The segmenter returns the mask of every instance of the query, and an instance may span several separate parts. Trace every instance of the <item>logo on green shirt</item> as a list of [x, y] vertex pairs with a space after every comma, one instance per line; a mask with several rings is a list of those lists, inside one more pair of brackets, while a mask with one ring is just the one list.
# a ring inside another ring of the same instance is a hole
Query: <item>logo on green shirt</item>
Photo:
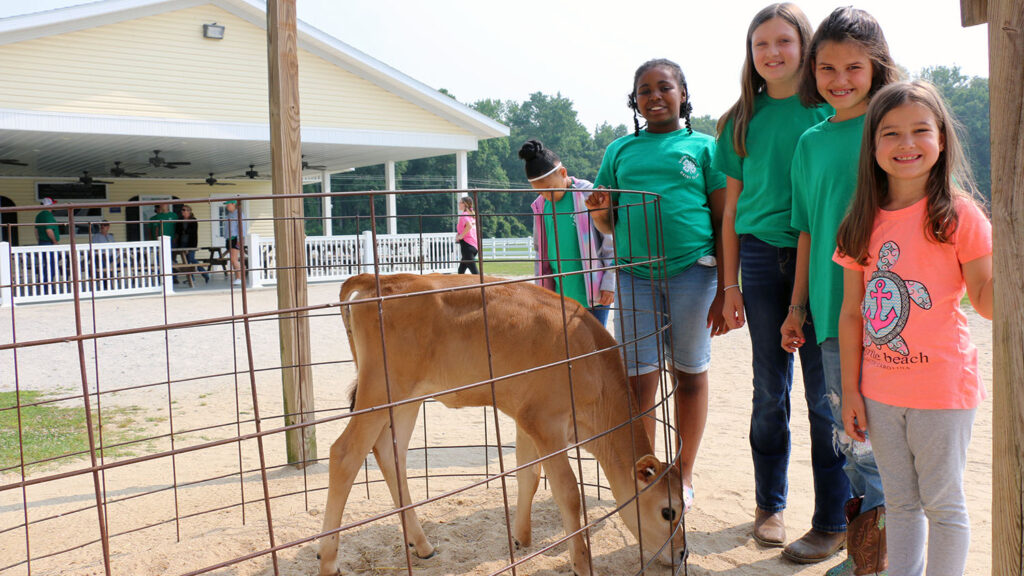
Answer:
[[698, 177], [699, 173], [698, 165], [694, 158], [688, 154], [684, 154], [680, 159], [679, 162], [681, 166], [680, 174], [689, 179], [694, 179]]

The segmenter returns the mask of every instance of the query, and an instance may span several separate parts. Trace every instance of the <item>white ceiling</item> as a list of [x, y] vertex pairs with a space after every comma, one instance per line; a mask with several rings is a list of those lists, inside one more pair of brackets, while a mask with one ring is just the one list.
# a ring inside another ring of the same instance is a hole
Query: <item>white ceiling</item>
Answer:
[[[146, 173], [143, 178], [204, 179], [212, 172], [217, 178], [242, 177], [252, 163], [261, 178], [270, 178], [271, 156], [269, 142], [260, 140], [228, 140], [122, 135], [0, 130], [0, 159], [16, 159], [28, 166], [0, 165], [0, 177], [20, 177], [74, 179], [86, 171], [95, 179], [114, 180], [110, 172], [117, 160], [126, 171]], [[445, 153], [435, 147], [367, 146], [363, 144], [306, 143], [301, 147], [304, 158], [310, 166], [326, 166], [327, 171], [338, 172], [357, 167], [434, 156]], [[160, 157], [169, 162], [187, 161], [192, 164], [174, 169], [151, 166], [149, 162], [154, 150], [160, 150]], [[303, 171], [306, 176], [318, 175], [322, 171], [318, 168]]]

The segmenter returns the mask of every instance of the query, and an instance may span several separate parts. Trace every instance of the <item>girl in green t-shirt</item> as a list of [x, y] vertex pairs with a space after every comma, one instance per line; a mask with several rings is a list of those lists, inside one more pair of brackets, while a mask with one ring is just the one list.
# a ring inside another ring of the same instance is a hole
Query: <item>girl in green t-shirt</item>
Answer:
[[[845, 566], [836, 566], [827, 576], [848, 574], [850, 567], [860, 574], [882, 573], [887, 563], [879, 543], [885, 541], [884, 521], [870, 521], [884, 516], [885, 495], [870, 441], [856, 442], [844, 432], [841, 414], [842, 389], [838, 335], [838, 323], [843, 297], [842, 267], [832, 261], [838, 228], [849, 207], [858, 181], [857, 171], [864, 137], [864, 117], [871, 98], [882, 88], [898, 79], [898, 70], [889, 53], [887, 42], [878, 22], [865, 11], [844, 6], [833, 11], [819, 27], [809, 45], [798, 91], [804, 104], [828, 103], [836, 112], [834, 116], [808, 129], [798, 141], [791, 168], [793, 188], [791, 223], [800, 233], [797, 255], [797, 274], [790, 302], [790, 312], [781, 330], [781, 346], [790, 353], [808, 344], [813, 337], [820, 347], [826, 390], [836, 445], [843, 453], [853, 498], [844, 506], [850, 529], [846, 544], [850, 554]], [[805, 333], [808, 301], [815, 333]], [[865, 565], [863, 558], [877, 559]]]
[[[691, 131], [689, 118], [692, 108], [684, 75], [677, 63], [662, 59], [646, 62], [636, 72], [628, 106], [634, 111], [635, 134], [616, 139], [606, 150], [596, 182], [600, 188], [612, 188], [613, 193], [597, 189], [587, 200], [596, 227], [604, 233], [614, 233], [619, 282], [616, 298], [616, 335], [623, 346], [630, 381], [643, 412], [654, 408], [664, 355], [656, 337], [671, 311], [671, 329], [660, 336], [671, 346], [670, 357], [677, 388], [674, 394], [677, 424], [681, 443], [678, 464], [684, 485], [684, 508], [688, 509], [693, 501], [692, 475], [707, 416], [711, 335], [726, 332], [721, 313], [721, 301], [716, 263], [725, 183], [724, 175], [710, 167], [715, 144], [712, 137]], [[655, 422], [652, 416], [642, 419], [649, 438], [655, 440]], [[637, 114], [647, 121], [642, 131]]]
[[[719, 138], [713, 165], [728, 175], [723, 225], [724, 318], [730, 328], [748, 327], [752, 353], [753, 395], [749, 440], [753, 459], [756, 504], [753, 537], [762, 546], [780, 547], [786, 544], [783, 511], [787, 504], [788, 471], [791, 437], [789, 424], [795, 355], [779, 348], [779, 331], [785, 319], [795, 280], [798, 231], [791, 227], [792, 188], [789, 169], [800, 134], [830, 116], [832, 109], [820, 105], [803, 106], [797, 93], [804, 46], [808, 45], [813, 29], [803, 12], [794, 4], [772, 4], [756, 14], [748, 29], [740, 98], [719, 121]], [[800, 349], [805, 398], [809, 415], [815, 509], [812, 518], [812, 532], [792, 544], [782, 553], [823, 558], [831, 554], [835, 545], [844, 541], [842, 504], [849, 498], [849, 485], [842, 469], [843, 456], [834, 450], [830, 408], [827, 403], [820, 351], [815, 341]], [[824, 544], [808, 554], [807, 538]]]

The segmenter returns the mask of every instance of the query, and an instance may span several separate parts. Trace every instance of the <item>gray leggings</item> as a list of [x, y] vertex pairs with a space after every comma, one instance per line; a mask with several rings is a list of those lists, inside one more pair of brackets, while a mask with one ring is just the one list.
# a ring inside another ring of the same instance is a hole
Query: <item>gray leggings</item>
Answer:
[[865, 398], [869, 432], [883, 483], [886, 502], [886, 533], [890, 576], [920, 576], [925, 574], [925, 543], [927, 534], [927, 576], [961, 576], [964, 572], [970, 540], [970, 527], [963, 485], [966, 456], [976, 409], [954, 409], [932, 410], [895, 407]]

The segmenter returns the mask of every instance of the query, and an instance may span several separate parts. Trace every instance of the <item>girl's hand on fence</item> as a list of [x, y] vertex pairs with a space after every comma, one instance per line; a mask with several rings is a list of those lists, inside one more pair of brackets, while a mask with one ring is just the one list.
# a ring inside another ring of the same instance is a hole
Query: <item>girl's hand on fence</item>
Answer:
[[598, 304], [604, 306], [611, 306], [614, 302], [614, 292], [606, 290], [601, 290], [600, 293]]
[[603, 187], [599, 187], [598, 189], [592, 191], [586, 200], [585, 203], [588, 209], [593, 210], [606, 209], [610, 207], [610, 197], [609, 193], [604, 191]]

